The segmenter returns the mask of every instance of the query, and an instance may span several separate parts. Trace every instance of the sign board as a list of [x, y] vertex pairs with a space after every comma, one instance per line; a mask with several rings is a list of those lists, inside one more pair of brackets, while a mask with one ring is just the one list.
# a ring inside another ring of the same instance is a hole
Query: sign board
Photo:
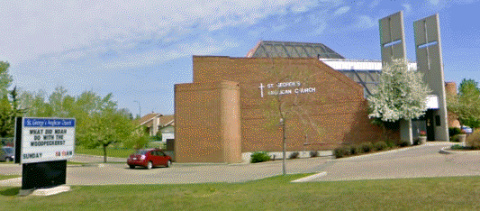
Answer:
[[23, 117], [21, 123], [16, 126], [21, 126], [21, 130], [15, 129], [21, 133], [20, 156], [20, 163], [36, 163], [40, 162], [64, 160], [73, 157], [75, 141], [75, 119], [67, 118], [64, 119], [60, 118], [41, 118]]
[[259, 87], [260, 89], [260, 95], [263, 99], [264, 95], [264, 91], [267, 91], [267, 95], [280, 95], [297, 94], [301, 94], [312, 93], [316, 92], [316, 88], [312, 87], [302, 88], [302, 83], [298, 81], [294, 81], [290, 82], [285, 82], [275, 83], [277, 84], [270, 83], [265, 86], [261, 82]]

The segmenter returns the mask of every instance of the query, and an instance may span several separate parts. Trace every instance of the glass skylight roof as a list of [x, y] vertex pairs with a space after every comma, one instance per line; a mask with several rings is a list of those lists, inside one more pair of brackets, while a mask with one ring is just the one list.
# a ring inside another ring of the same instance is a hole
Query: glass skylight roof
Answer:
[[262, 41], [257, 44], [257, 46], [248, 53], [246, 57], [269, 57], [267, 58], [276, 57], [301, 58], [320, 58], [341, 59], [345, 58], [339, 54], [328, 47], [320, 43], [312, 43], [290, 42], [268, 41]]

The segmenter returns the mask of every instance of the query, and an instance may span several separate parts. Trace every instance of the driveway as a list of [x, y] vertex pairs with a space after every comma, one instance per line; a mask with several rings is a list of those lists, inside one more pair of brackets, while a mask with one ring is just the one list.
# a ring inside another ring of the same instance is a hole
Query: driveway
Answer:
[[[425, 145], [356, 157], [341, 159], [333, 159], [328, 157], [287, 160], [287, 170], [288, 174], [303, 173], [311, 173], [322, 172], [316, 177], [312, 177], [307, 181], [326, 181], [372, 179], [397, 178], [426, 177], [451, 176], [480, 175], [480, 152], [464, 152], [449, 154], [438, 153], [444, 147], [449, 147], [451, 143], [429, 143]], [[105, 185], [128, 184], [177, 184], [227, 182], [229, 183], [251, 181], [282, 174], [282, 161], [276, 161], [253, 164], [182, 164], [176, 163], [170, 168], [156, 168], [149, 170], [139, 168], [130, 170], [127, 165], [123, 163], [106, 164], [82, 166], [68, 166], [67, 171], [67, 185]], [[0, 174], [21, 174], [21, 169], [20, 165], [3, 164], [0, 167]], [[21, 186], [20, 178], [0, 181], [0, 186]]]
[[465, 152], [449, 151], [452, 153], [439, 153], [442, 148], [451, 146], [453, 143], [441, 142], [433, 142], [423, 145], [386, 152], [342, 159], [337, 159], [327, 163], [322, 171], [323, 172], [309, 181], [328, 181], [351, 180], [376, 179], [406, 178], [425, 177], [462, 176], [480, 175], [480, 152], [476, 151]]

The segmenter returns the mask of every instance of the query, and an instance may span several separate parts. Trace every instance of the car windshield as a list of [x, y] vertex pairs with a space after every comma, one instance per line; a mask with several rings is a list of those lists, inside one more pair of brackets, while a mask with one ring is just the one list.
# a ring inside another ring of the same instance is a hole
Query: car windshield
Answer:
[[4, 151], [8, 154], [14, 153], [13, 152], [13, 148], [3, 148]]

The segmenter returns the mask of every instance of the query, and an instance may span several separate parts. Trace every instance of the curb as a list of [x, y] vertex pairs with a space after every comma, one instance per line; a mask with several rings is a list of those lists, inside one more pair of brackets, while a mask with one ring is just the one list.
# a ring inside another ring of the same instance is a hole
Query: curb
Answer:
[[446, 147], [444, 147], [441, 149], [439, 151], [440, 154], [453, 154], [453, 152], [449, 150], [447, 152], [447, 149], [451, 147], [448, 146]]
[[[82, 156], [86, 157], [99, 158], [103, 159], [105, 157], [103, 156], [94, 155], [84, 154], [76, 154], [74, 155]], [[127, 158], [111, 157], [107, 156], [107, 160], [110, 159], [120, 159], [118, 160], [122, 159], [126, 160]], [[76, 156], [72, 157], [75, 158], [75, 157]]]
[[392, 153], [409, 150], [410, 149], [426, 146], [427, 145], [418, 145], [420, 146], [416, 146], [404, 147], [391, 150], [376, 152], [365, 154], [353, 156], [342, 158], [336, 158], [333, 160], [350, 160], [359, 159], [365, 157], [373, 156], [377, 155], [381, 155], [385, 154]]
[[4, 180], [0, 180], [0, 187], [18, 187], [20, 186], [21, 188], [22, 180], [21, 182], [22, 177], [16, 177], [18, 178], [13, 178]]
[[451, 147], [443, 147], [439, 152], [439, 153], [444, 154], [471, 154], [475, 153], [476, 154], [480, 154], [480, 150], [453, 150], [449, 148]]
[[292, 181], [290, 182], [294, 183], [303, 182], [308, 182], [320, 177], [326, 176], [327, 174], [327, 172], [322, 172], [312, 175], [302, 178]]
[[[439, 145], [448, 144], [452, 142], [427, 142], [426, 144], [410, 146], [408, 147], [404, 147], [386, 151], [383, 151], [371, 153], [360, 155], [343, 158], [336, 158], [333, 160], [352, 160], [370, 156], [387, 154], [401, 151], [405, 151], [411, 149], [420, 148], [422, 147]], [[440, 150], [440, 153], [443, 153], [441, 152], [444, 148], [448, 148], [451, 146], [446, 146]], [[449, 152], [444, 152], [447, 153]]]

